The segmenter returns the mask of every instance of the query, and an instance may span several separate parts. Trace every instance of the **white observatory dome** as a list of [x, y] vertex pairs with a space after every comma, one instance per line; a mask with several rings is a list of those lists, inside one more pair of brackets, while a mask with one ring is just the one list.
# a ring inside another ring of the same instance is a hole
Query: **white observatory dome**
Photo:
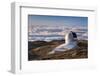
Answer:
[[56, 52], [57, 51], [61, 52], [65, 51], [76, 48], [77, 46], [77, 36], [75, 32], [70, 31], [66, 33], [65, 38], [65, 43], [58, 46], [50, 52], [48, 53], [51, 54], [52, 54]]

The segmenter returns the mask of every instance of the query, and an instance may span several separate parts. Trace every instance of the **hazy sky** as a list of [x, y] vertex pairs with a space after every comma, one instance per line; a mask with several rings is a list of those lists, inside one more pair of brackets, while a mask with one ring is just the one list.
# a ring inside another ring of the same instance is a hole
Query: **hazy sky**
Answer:
[[59, 26], [63, 25], [68, 26], [66, 25], [71, 26], [82, 26], [86, 27], [88, 24], [88, 17], [83, 17], [69, 16], [49, 16], [45, 15], [47, 16], [43, 15], [28, 15], [28, 19], [29, 23], [28, 21], [29, 26], [36, 25], [48, 25], [53, 26], [51, 25], [55, 26], [53, 25], [59, 25]]

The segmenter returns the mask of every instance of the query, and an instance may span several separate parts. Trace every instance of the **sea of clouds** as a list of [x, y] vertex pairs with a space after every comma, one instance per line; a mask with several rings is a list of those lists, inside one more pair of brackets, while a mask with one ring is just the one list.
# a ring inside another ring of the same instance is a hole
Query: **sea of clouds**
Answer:
[[65, 35], [68, 31], [72, 31], [76, 32], [77, 36], [79, 40], [87, 40], [88, 38], [88, 28], [86, 27], [76, 26], [74, 27], [62, 25], [60, 26], [55, 26], [57, 25], [53, 26], [41, 25], [33, 25], [35, 26], [30, 26], [28, 29], [28, 40], [31, 41], [46, 41], [59, 40], [64, 39]]

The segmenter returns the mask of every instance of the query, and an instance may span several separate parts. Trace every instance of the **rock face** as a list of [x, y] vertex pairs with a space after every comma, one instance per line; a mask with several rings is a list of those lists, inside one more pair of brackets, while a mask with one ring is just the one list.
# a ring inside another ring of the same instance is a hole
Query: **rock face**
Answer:
[[56, 52], [53, 54], [48, 55], [48, 52], [52, 51], [54, 48], [64, 43], [66, 41], [62, 40], [54, 40], [50, 42], [42, 41], [40, 41], [28, 42], [28, 59], [29, 61], [34, 60], [46, 60], [61, 59], [77, 59], [84, 58], [88, 58], [88, 41], [84, 40], [79, 40], [78, 42], [78, 46], [80, 47], [73, 49], [72, 49], [68, 51], [69, 50], [62, 52]]

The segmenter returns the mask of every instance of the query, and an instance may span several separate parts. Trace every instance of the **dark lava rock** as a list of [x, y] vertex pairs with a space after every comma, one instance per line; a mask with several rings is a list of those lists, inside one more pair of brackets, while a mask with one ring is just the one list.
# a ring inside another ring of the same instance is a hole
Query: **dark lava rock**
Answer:
[[29, 49], [28, 54], [29, 52], [28, 57], [28, 59], [31, 60], [46, 60], [50, 59], [48, 60], [59, 59], [77, 59], [84, 58], [88, 58], [88, 41], [84, 40], [79, 40], [78, 43], [78, 48], [73, 49], [71, 50], [67, 50], [63, 52], [57, 52], [53, 54], [48, 55], [48, 52], [52, 51], [54, 48], [64, 43], [66, 41], [62, 40], [54, 40], [49, 42], [41, 41], [29, 42]]
[[47, 45], [48, 42], [44, 41], [34, 41], [32, 42], [28, 42], [28, 50], [30, 50], [34, 48], [36, 48], [42, 46]]

